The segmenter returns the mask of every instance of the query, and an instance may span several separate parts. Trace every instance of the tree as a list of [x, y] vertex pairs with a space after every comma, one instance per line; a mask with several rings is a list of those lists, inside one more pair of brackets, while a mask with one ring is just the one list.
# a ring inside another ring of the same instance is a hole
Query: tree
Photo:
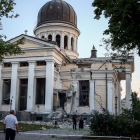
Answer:
[[[7, 37], [4, 35], [0, 35], [0, 63], [3, 60], [4, 56], [10, 56], [18, 54], [23, 54], [24, 52], [20, 49], [19, 44], [24, 44], [24, 38], [23, 38], [19, 40], [15, 43], [13, 44], [8, 41], [5, 41], [2, 39]], [[15, 0], [0, 0], [0, 30], [2, 30], [2, 22], [1, 22], [3, 17], [10, 18], [16, 18], [20, 15], [16, 14], [15, 15], [11, 13], [14, 13], [13, 8], [14, 10], [14, 6], [17, 4], [13, 1]]]
[[[106, 49], [109, 53], [111, 55], [112, 59], [116, 59], [114, 58], [118, 57], [122, 59], [122, 63], [124, 63], [128, 60], [127, 59], [132, 57], [135, 52], [140, 56], [140, 10], [140, 0], [94, 0], [94, 2], [92, 4], [93, 7], [96, 7], [94, 11], [95, 15], [95, 17], [94, 18], [98, 20], [101, 18], [101, 15], [104, 15], [105, 18], [108, 18], [108, 29], [107, 29], [102, 33], [105, 35], [109, 35], [110, 37], [106, 39], [104, 37], [103, 40], [102, 39], [103, 43], [104, 44]], [[109, 51], [112, 50], [111, 52]]]
[[132, 92], [131, 97], [132, 104], [131, 105], [131, 109], [122, 109], [122, 115], [125, 116], [130, 117], [131, 119], [135, 118], [133, 119], [136, 120], [140, 121], [140, 101], [137, 96], [138, 94], [136, 92]]

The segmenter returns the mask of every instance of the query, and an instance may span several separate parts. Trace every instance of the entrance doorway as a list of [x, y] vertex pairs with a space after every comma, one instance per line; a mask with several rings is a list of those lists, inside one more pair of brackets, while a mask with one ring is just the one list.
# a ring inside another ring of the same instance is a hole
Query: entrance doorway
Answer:
[[20, 79], [19, 92], [19, 111], [22, 111], [27, 109], [27, 91], [28, 83], [28, 79]]
[[60, 104], [60, 108], [61, 106], [64, 110], [64, 104], [67, 100], [66, 97], [66, 93], [59, 93]]

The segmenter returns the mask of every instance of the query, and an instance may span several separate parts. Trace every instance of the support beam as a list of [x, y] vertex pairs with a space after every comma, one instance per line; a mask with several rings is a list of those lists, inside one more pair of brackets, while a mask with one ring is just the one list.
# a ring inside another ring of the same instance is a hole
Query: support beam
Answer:
[[12, 68], [11, 81], [11, 87], [10, 96], [10, 100], [12, 100], [12, 104], [11, 109], [14, 110], [16, 109], [16, 105], [17, 91], [17, 83], [18, 75], [17, 71], [18, 67], [18, 62], [11, 62], [12, 64]]
[[127, 72], [126, 70], [126, 106], [129, 110], [131, 107], [131, 100], [130, 102], [131, 96], [131, 77], [130, 72]]
[[76, 113], [77, 112], [77, 108], [78, 104], [77, 105], [78, 93], [78, 81], [73, 81], [74, 90], [75, 94], [73, 98], [74, 98], [73, 107], [73, 112]]
[[64, 49], [64, 32], [62, 31], [61, 37], [61, 41], [60, 44], [61, 42], [60, 47], [62, 49]]
[[46, 60], [46, 82], [45, 97], [45, 112], [47, 113], [51, 113], [53, 110], [53, 91], [54, 77], [54, 60], [53, 59], [51, 60]]
[[28, 85], [27, 100], [27, 111], [33, 111], [34, 107], [34, 75], [35, 61], [28, 61], [29, 65], [28, 74]]
[[94, 110], [95, 106], [94, 108], [94, 104], [95, 92], [94, 94], [95, 88], [94, 90], [95, 86], [94, 83], [95, 85], [95, 80], [90, 80], [90, 113]]
[[108, 111], [112, 113], [113, 113], [113, 96], [112, 93], [113, 95], [112, 91], [113, 93], [112, 88], [112, 80], [108, 81]]

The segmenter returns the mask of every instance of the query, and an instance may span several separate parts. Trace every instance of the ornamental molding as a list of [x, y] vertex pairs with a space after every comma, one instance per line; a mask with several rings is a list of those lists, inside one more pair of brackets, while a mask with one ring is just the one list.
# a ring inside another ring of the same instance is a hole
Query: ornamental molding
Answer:
[[19, 77], [25, 77], [26, 76], [27, 77], [28, 76], [28, 72], [26, 71], [19, 71], [18, 74]]
[[11, 72], [5, 73], [3, 71], [1, 77], [4, 78], [11, 77]]

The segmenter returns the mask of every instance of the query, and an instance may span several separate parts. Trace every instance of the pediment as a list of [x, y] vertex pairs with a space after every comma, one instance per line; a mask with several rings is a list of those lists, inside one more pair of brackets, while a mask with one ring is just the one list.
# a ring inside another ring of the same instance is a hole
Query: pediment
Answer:
[[56, 44], [51, 42], [48, 42], [46, 41], [35, 37], [29, 36], [23, 34], [21, 35], [16, 37], [10, 40], [11, 43], [13, 43], [24, 37], [25, 39], [25, 41], [23, 45], [19, 45], [19, 47], [23, 49], [32, 48], [47, 47], [55, 47]]

